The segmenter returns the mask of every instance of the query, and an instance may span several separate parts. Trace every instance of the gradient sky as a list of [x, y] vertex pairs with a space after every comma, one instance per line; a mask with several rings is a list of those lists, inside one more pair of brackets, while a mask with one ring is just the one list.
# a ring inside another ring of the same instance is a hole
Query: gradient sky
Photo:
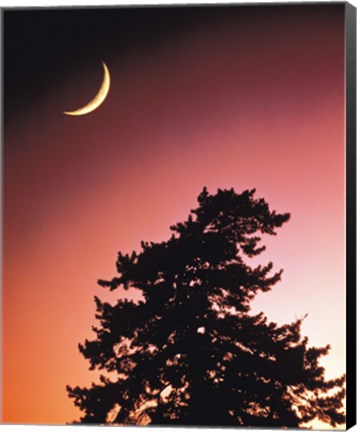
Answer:
[[[258, 260], [274, 262], [276, 269], [284, 268], [283, 279], [270, 293], [257, 295], [252, 312], [264, 311], [270, 319], [284, 324], [306, 314], [302, 333], [309, 336], [310, 345], [332, 345], [331, 354], [324, 360], [329, 378], [345, 372], [345, 198], [344, 23], [344, 4], [332, 5], [208, 8], [201, 7], [99, 10], [5, 11], [4, 216], [3, 365], [3, 421], [18, 423], [66, 423], [80, 416], [65, 392], [65, 385], [87, 385], [96, 377], [78, 351], [77, 344], [92, 336], [95, 309], [93, 295], [110, 300], [124, 292], [109, 293], [96, 285], [96, 279], [114, 277], [117, 251], [138, 250], [141, 240], [160, 241], [169, 237], [169, 226], [187, 217], [204, 185], [213, 193], [218, 188], [257, 189], [256, 196], [263, 197], [279, 212], [291, 212], [292, 218], [274, 237], [266, 240], [269, 249]], [[102, 79], [101, 59], [110, 67], [112, 86], [106, 102], [96, 111], [84, 117], [69, 117], [61, 113], [81, 106], [93, 97]]]

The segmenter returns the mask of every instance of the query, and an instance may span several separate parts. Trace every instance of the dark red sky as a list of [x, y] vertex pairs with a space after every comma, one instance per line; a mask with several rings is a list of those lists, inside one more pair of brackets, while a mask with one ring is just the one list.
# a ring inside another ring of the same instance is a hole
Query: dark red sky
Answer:
[[[285, 323], [308, 313], [303, 329], [313, 345], [333, 344], [327, 364], [329, 377], [345, 372], [345, 329], [344, 96], [344, 5], [207, 8], [109, 10], [5, 12], [4, 245], [4, 422], [63, 423], [79, 417], [66, 394], [65, 385], [87, 385], [93, 378], [76, 345], [92, 335], [90, 329], [94, 321], [94, 295], [109, 297], [96, 283], [97, 278], [114, 277], [116, 252], [138, 249], [141, 240], [158, 241], [168, 238], [169, 226], [187, 216], [204, 184], [212, 193], [218, 188], [233, 187], [238, 191], [254, 187], [277, 211], [292, 213], [292, 219], [269, 243], [262, 261], [273, 260], [276, 269], [284, 268], [283, 281], [270, 293], [257, 296], [253, 312], [265, 311], [270, 319]], [[98, 110], [84, 117], [66, 117], [61, 111], [77, 108], [92, 98], [101, 82], [101, 59], [109, 66], [112, 84], [108, 98]]]

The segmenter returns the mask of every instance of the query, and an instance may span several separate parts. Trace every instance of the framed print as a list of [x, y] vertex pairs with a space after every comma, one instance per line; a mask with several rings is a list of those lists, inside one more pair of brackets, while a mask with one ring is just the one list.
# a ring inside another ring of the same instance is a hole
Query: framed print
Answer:
[[3, 199], [2, 424], [57, 424], [256, 428], [346, 429], [356, 424], [356, 9], [347, 2], [306, 3], [167, 5], [147, 6], [2, 8], [3, 98]]

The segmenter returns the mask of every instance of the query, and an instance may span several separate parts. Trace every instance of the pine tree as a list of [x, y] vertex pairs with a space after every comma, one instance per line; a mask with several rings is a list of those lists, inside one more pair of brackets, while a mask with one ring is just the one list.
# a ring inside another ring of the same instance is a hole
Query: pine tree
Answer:
[[289, 214], [278, 214], [270, 209], [264, 199], [254, 199], [255, 189], [238, 194], [233, 190], [218, 190], [215, 195], [210, 195], [205, 188], [198, 198], [198, 208], [191, 211], [187, 220], [171, 227], [172, 235], [169, 240], [161, 243], [142, 242], [140, 253], [125, 254], [119, 253], [116, 265], [118, 276], [109, 281], [99, 280], [99, 285], [114, 290], [120, 287], [126, 290], [138, 289], [142, 298], [136, 302], [120, 298], [114, 306], [95, 297], [99, 327], [94, 329], [97, 339], [79, 344], [79, 350], [90, 363], [90, 368], [106, 371], [100, 377], [100, 382], [88, 388], [66, 387], [69, 395], [83, 412], [80, 423], [95, 423], [176, 425], [298, 427], [317, 419], [333, 426], [344, 423], [344, 376], [331, 380], [325, 380], [324, 369], [319, 363], [320, 357], [328, 353], [329, 346], [321, 348], [308, 347], [308, 339], [301, 336], [302, 319], [282, 326], [269, 322], [263, 313], [256, 315], [250, 314], [250, 304], [258, 292], [268, 292], [280, 279], [282, 271], [272, 273], [272, 263], [253, 268], [248, 265], [249, 259], [264, 251], [259, 235], [276, 235], [276, 229], [289, 220]]

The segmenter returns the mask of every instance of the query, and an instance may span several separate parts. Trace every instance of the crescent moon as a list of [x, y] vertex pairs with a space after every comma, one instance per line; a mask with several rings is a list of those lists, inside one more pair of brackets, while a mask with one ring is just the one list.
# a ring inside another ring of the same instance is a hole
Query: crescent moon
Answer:
[[110, 76], [109, 71], [105, 63], [103, 61], [102, 63], [104, 70], [104, 74], [102, 83], [100, 88], [98, 92], [94, 98], [88, 103], [84, 106], [73, 111], [64, 111], [63, 113], [67, 115], [74, 116], [79, 116], [87, 114], [95, 110], [103, 103], [107, 96], [109, 92], [110, 86]]

